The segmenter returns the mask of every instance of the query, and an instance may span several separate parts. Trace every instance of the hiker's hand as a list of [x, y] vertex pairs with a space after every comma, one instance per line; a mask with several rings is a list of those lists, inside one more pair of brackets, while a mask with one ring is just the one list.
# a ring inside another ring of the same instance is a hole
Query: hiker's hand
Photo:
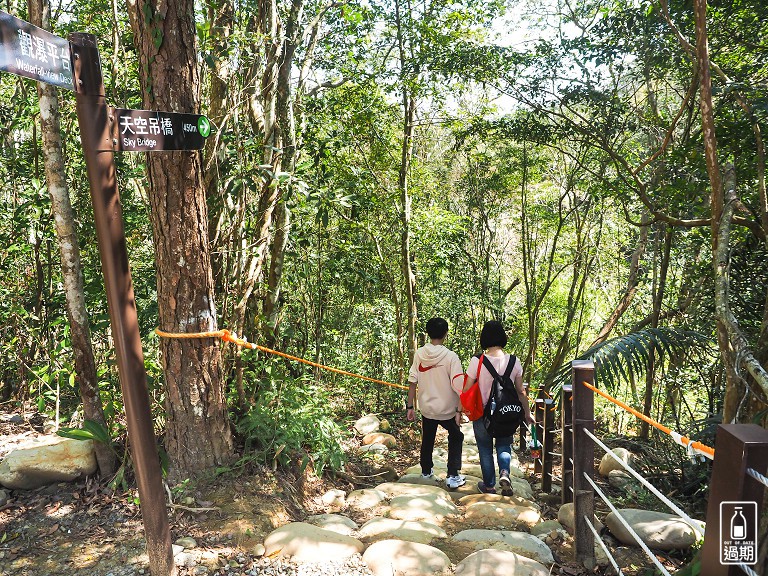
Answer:
[[525, 419], [528, 424], [533, 425], [536, 423], [535, 420], [531, 414], [529, 413], [530, 414], [526, 415]]
[[407, 411], [407, 420], [410, 421], [414, 421], [415, 419], [415, 413], [414, 408], [408, 408]]
[[455, 416], [455, 421], [457, 425], [461, 425], [463, 421], [463, 412], [457, 412]]

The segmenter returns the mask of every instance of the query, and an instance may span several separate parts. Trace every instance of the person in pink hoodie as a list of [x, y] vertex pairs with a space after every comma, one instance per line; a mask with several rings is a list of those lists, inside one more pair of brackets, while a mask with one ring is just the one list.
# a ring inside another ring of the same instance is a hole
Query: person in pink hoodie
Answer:
[[448, 450], [446, 488], [455, 489], [466, 483], [465, 477], [460, 474], [464, 434], [460, 431], [461, 407], [459, 395], [463, 386], [464, 374], [461, 362], [456, 354], [443, 345], [448, 332], [448, 322], [441, 318], [432, 318], [426, 322], [426, 330], [431, 342], [416, 350], [409, 373], [408, 383], [407, 420], [415, 421], [415, 409], [417, 405], [422, 417], [422, 438], [420, 456], [420, 464], [423, 478], [433, 478], [433, 453], [437, 429], [439, 425], [448, 431]]

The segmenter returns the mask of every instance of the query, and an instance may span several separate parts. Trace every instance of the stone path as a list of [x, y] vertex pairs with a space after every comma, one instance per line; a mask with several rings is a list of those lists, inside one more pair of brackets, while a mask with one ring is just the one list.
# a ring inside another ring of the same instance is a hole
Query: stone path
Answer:
[[[440, 434], [435, 451], [435, 479], [421, 479], [419, 464], [413, 464], [397, 482], [383, 483], [372, 489], [357, 490], [343, 496], [337, 493], [324, 498], [329, 513], [310, 517], [304, 522], [289, 523], [272, 532], [265, 540], [265, 555], [274, 560], [289, 559], [315, 574], [371, 574], [375, 576], [432, 576], [436, 574], [471, 576], [502, 574], [547, 576], [554, 561], [552, 552], [544, 541], [552, 530], [539, 530], [539, 537], [530, 532], [541, 522], [540, 508], [533, 501], [533, 492], [521, 465], [513, 453], [512, 476], [513, 496], [480, 494], [476, 486], [481, 477], [478, 453], [471, 424], [464, 424], [461, 429], [465, 433], [462, 474], [467, 475], [467, 484], [450, 492], [444, 485], [447, 452], [445, 435]], [[391, 435], [377, 435], [375, 421], [366, 416], [366, 421], [355, 428], [365, 439], [368, 449], [375, 452], [379, 440], [386, 440], [389, 449], [393, 447]], [[338, 569], [351, 563], [352, 572], [329, 572], [320, 566], [330, 563]], [[366, 518], [361, 526], [351, 518]]]

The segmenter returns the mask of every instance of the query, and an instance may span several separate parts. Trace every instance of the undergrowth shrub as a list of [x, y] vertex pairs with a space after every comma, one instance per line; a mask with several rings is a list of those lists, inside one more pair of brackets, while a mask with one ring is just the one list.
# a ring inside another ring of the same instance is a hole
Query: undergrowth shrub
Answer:
[[244, 443], [243, 460], [256, 462], [273, 467], [299, 464], [302, 471], [311, 463], [317, 475], [321, 475], [327, 466], [336, 472], [346, 460], [340, 443], [345, 432], [336, 422], [329, 408], [329, 393], [308, 379], [273, 378], [261, 383], [258, 396], [249, 411], [237, 420], [236, 429]]

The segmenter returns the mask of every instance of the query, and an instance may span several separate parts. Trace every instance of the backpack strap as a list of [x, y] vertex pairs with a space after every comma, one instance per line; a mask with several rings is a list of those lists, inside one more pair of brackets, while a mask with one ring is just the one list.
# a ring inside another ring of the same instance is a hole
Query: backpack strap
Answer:
[[483, 355], [481, 358], [482, 359], [482, 363], [486, 368], [494, 379], [496, 379], [499, 375], [497, 371], [496, 371], [489, 358]]
[[517, 359], [515, 355], [510, 355], [510, 356], [506, 369], [504, 373], [504, 376], [511, 379], [511, 372], [512, 372], [517, 361]]

